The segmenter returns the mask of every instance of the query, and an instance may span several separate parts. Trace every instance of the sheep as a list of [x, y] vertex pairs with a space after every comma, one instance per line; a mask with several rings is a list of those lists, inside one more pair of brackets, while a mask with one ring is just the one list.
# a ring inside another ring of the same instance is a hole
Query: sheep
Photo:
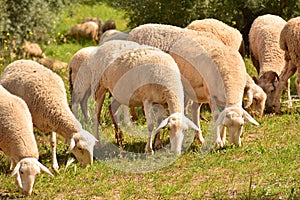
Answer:
[[92, 164], [93, 160], [93, 148], [97, 140], [92, 134], [83, 129], [79, 121], [75, 118], [70, 109], [67, 100], [66, 91], [62, 79], [55, 73], [45, 67], [34, 61], [28, 60], [17, 60], [8, 65], [4, 70], [0, 78], [0, 84], [10, 92], [22, 98], [27, 104], [31, 113], [34, 126], [41, 132], [51, 132], [51, 140], [53, 165], [53, 169], [57, 171], [59, 167], [56, 156], [56, 132], [60, 134], [65, 138], [66, 142], [69, 146], [68, 151], [71, 151], [82, 165]]
[[[197, 20], [190, 23], [186, 28], [186, 29], [198, 31], [211, 33], [222, 42], [227, 46], [231, 47], [239, 51], [243, 58], [245, 55], [245, 47], [242, 35], [238, 30], [228, 25], [223, 22], [216, 19], [208, 18], [207, 19]], [[259, 88], [257, 86], [253, 81], [249, 79], [249, 75], [247, 73], [247, 78], [245, 92], [247, 96], [248, 100], [246, 101], [245, 108], [249, 108], [253, 101], [254, 96], [256, 100], [256, 105], [253, 106], [256, 111], [261, 117], [265, 107], [264, 102], [265, 104], [266, 98], [265, 93]]]
[[285, 20], [278, 16], [268, 14], [257, 17], [252, 24], [249, 33], [249, 41], [250, 53], [253, 64], [256, 68], [258, 73], [258, 78], [254, 78], [255, 82], [264, 90], [267, 95], [266, 106], [266, 112], [271, 112], [276, 87], [278, 84], [279, 76], [284, 68], [285, 61], [284, 60], [284, 51], [280, 49], [279, 42], [280, 33], [286, 22]]
[[[70, 93], [71, 95], [73, 92], [73, 85], [80, 67], [83, 66], [87, 66], [83, 64], [82, 64], [86, 58], [90, 55], [92, 51], [96, 49], [96, 46], [89, 46], [91, 47], [86, 47], [81, 49], [74, 54], [70, 60], [68, 65], [69, 67], [69, 81], [70, 87], [69, 85]], [[81, 109], [84, 117], [86, 121], [88, 118], [88, 108], [87, 110], [88, 99], [91, 94], [91, 92], [90, 88], [87, 88], [86, 94], [82, 100], [80, 102]], [[76, 108], [72, 108], [72, 112], [74, 113], [75, 117], [78, 117], [78, 109]], [[84, 79], [88, 79], [92, 77], [84, 77]]]
[[[157, 128], [156, 132], [165, 126], [169, 127], [170, 131], [171, 151], [179, 155], [181, 154], [181, 147], [183, 139], [183, 132], [189, 127], [199, 131], [199, 129], [195, 124], [184, 115], [184, 95], [178, 67], [172, 57], [158, 49], [128, 41], [107, 41], [96, 49], [88, 59], [89, 72], [92, 74], [91, 89], [96, 101], [95, 120], [95, 131], [97, 131], [99, 118], [106, 91], [109, 91], [115, 99], [113, 109], [117, 109], [120, 104], [126, 105], [132, 107], [139, 106], [143, 106], [145, 113], [148, 129], [148, 138], [145, 150], [146, 153], [153, 153], [152, 143], [151, 139], [154, 126], [150, 111], [155, 103], [163, 105], [167, 104], [170, 113], [169, 117], [164, 119]], [[74, 84], [74, 88], [72, 97], [76, 98], [77, 78]], [[79, 77], [81, 71], [81, 67], [77, 76]], [[99, 59], [103, 62], [98, 62]]]
[[66, 63], [53, 58], [42, 58], [38, 60], [39, 63], [48, 68], [54, 71], [63, 69], [67, 67], [69, 65]]
[[26, 58], [30, 58], [32, 59], [36, 57], [45, 58], [46, 56], [43, 52], [41, 48], [37, 43], [33, 43], [29, 41], [25, 41], [23, 45], [23, 57]]
[[108, 30], [113, 29], [117, 29], [116, 26], [115, 21], [111, 19], [109, 20], [108, 20], [103, 24], [102, 29], [102, 33], [104, 33]]
[[30, 195], [32, 192], [35, 179], [40, 172], [45, 172], [52, 176], [53, 175], [48, 168], [41, 164], [38, 160], [39, 155], [38, 150], [37, 144], [33, 132], [33, 127], [31, 115], [27, 106], [25, 102], [20, 98], [10, 93], [4, 88], [0, 84], [0, 148], [12, 161], [13, 165], [15, 165], [13, 171], [11, 175], [16, 177], [16, 183], [22, 190], [24, 195]]
[[122, 32], [115, 29], [111, 29], [109, 30], [108, 30], [102, 34], [99, 41], [99, 45], [100, 45], [107, 41], [114, 40], [127, 40], [128, 36], [128, 33]]
[[[251, 107], [253, 107], [253, 111], [256, 112], [254, 113], [261, 117], [263, 115], [265, 107], [265, 104], [267, 97], [266, 93], [265, 93], [261, 87], [257, 85], [251, 77], [247, 74], [246, 75], [246, 86], [244, 92], [244, 96], [248, 97], [247, 98], [246, 102], [245, 100], [244, 108], [247, 109]], [[253, 98], [256, 101], [254, 102], [253, 103]]]
[[70, 29], [66, 35], [66, 37], [73, 37], [76, 39], [80, 38], [78, 37], [85, 38], [90, 38], [94, 41], [92, 42], [98, 42], [99, 38], [99, 25], [96, 23], [92, 21], [89, 21], [81, 24], [77, 24], [70, 28]]
[[[258, 125], [258, 122], [249, 115], [249, 113], [242, 108], [242, 99], [246, 82], [246, 71], [244, 62], [240, 54], [233, 49], [226, 46], [218, 40], [212, 39], [210, 37], [198, 36], [184, 29], [168, 25], [146, 24], [138, 27], [130, 31], [128, 38], [129, 41], [139, 42], [138, 43], [157, 47], [170, 54], [174, 59], [178, 65], [182, 76], [182, 80], [186, 96], [199, 104], [209, 102], [211, 107], [215, 124], [214, 128], [216, 144], [221, 147], [225, 144], [225, 127], [228, 129], [230, 142], [238, 146], [241, 144], [240, 137], [242, 133], [242, 127], [244, 123], [244, 118], [248, 120], [252, 123]], [[199, 133], [199, 140], [204, 140], [200, 129]], [[199, 123], [199, 119], [193, 119], [195, 123]], [[221, 135], [220, 131], [220, 126], [223, 127]], [[193, 115], [198, 117], [200, 113]]]
[[299, 98], [300, 96], [300, 87], [299, 83], [300, 79], [300, 70], [299, 59], [300, 55], [299, 50], [300, 43], [299, 42], [299, 36], [300, 28], [299, 30], [300, 22], [300, 17], [296, 17], [287, 21], [282, 30], [281, 30], [279, 42], [280, 44], [280, 48], [284, 51], [285, 65], [279, 77], [279, 83], [276, 89], [273, 102], [275, 113], [279, 114], [281, 113], [280, 108], [280, 100], [282, 92], [285, 86], [286, 81], [297, 71], [297, 76], [295, 82], [296, 87], [298, 94]]
[[224, 44], [233, 48], [239, 51], [243, 58], [245, 55], [245, 47], [242, 35], [239, 30], [236, 29], [228, 25], [223, 22], [216, 19], [211, 18], [207, 18], [205, 19], [199, 20], [195, 20], [186, 26], [187, 29], [205, 32], [209, 32], [212, 33], [217, 36], [217, 38], [221, 40]]

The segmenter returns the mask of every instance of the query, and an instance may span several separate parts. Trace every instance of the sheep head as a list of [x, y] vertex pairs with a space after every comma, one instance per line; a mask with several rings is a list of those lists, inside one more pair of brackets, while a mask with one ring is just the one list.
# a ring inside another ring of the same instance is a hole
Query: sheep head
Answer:
[[81, 129], [81, 131], [73, 135], [73, 136], [69, 142], [70, 142], [70, 147], [69, 145], [68, 151], [72, 152], [75, 156], [77, 160], [81, 163], [81, 166], [86, 167], [84, 166], [91, 165], [92, 165], [93, 161], [93, 150], [95, 145], [98, 140], [91, 134], [87, 131], [83, 129]]
[[31, 194], [33, 189], [34, 182], [37, 176], [38, 175], [43, 171], [47, 173], [52, 176], [54, 176], [53, 175], [48, 168], [43, 165], [35, 158], [25, 158], [21, 160], [20, 160], [15, 167], [11, 175], [11, 177], [16, 175], [16, 184], [21, 188], [22, 188], [23, 193], [27, 196]]
[[183, 141], [184, 136], [183, 132], [190, 128], [200, 131], [200, 129], [189, 119], [181, 113], [174, 113], [162, 121], [156, 130], [156, 133], [161, 129], [166, 126], [168, 126], [170, 138], [171, 147], [171, 151], [179, 155], [181, 154], [181, 149]]
[[279, 82], [279, 77], [277, 73], [273, 71], [269, 71], [265, 73], [257, 79], [255, 77], [253, 78], [256, 84], [260, 86], [264, 91], [267, 95], [266, 106], [266, 110], [267, 112], [271, 112], [272, 110], [272, 105], [275, 92], [277, 86]]
[[[234, 106], [232, 107], [228, 107], [223, 110], [220, 114], [217, 120], [216, 124], [218, 128], [217, 131], [217, 138], [221, 138], [219, 136], [221, 135], [220, 130], [220, 126], [222, 126], [226, 128], [228, 132], [229, 138], [229, 142], [235, 144], [236, 146], [240, 146], [241, 145], [241, 141], [240, 136], [242, 135], [242, 131], [244, 123], [244, 119], [246, 119], [252, 123], [256, 125], [259, 125], [257, 121], [253, 118], [252, 118], [248, 112], [243, 109], [239, 107]], [[224, 137], [223, 142], [224, 144], [225, 139]], [[225, 138], [225, 133], [223, 135]]]

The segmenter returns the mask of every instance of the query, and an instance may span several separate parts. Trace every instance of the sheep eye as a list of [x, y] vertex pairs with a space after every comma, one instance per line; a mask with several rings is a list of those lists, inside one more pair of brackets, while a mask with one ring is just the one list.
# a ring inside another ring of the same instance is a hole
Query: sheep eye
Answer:
[[19, 171], [21, 172], [19, 173], [23, 175], [25, 173], [23, 171]]
[[78, 150], [80, 151], [84, 150], [82, 148], [78, 147]]

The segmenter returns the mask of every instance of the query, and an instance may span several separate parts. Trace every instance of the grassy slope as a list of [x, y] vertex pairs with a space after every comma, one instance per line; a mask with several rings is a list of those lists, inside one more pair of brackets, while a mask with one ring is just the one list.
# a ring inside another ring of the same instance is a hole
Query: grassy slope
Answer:
[[[160, 170], [148, 173], [132, 173], [116, 170], [110, 167], [104, 162], [96, 161], [93, 166], [82, 169], [76, 162], [67, 167], [66, 162], [72, 155], [66, 155], [66, 146], [60, 141], [58, 151], [59, 162], [61, 166], [60, 173], [52, 178], [44, 174], [37, 178], [33, 194], [29, 199], [166, 199], [289, 199], [300, 199], [300, 183], [299, 176], [300, 172], [299, 145], [300, 137], [298, 133], [299, 121], [299, 109], [294, 103], [294, 107], [291, 111], [284, 107], [284, 114], [280, 116], [265, 116], [258, 120], [261, 126], [254, 126], [246, 123], [242, 140], [244, 145], [240, 148], [228, 146], [223, 149], [217, 149], [205, 156], [201, 156], [200, 147], [195, 144], [182, 156], [175, 162]], [[102, 5], [94, 7], [82, 6], [62, 14], [65, 18], [59, 26], [58, 34], [65, 33], [74, 24], [79, 22], [85, 17], [98, 16], [105, 20], [110, 18], [115, 19], [120, 30], [126, 30], [126, 22], [120, 13]], [[24, 198], [14, 184], [13, 178], [9, 178], [8, 164], [5, 156], [0, 153], [0, 198]], [[68, 42], [64, 44], [54, 43], [47, 47], [46, 55], [68, 62], [72, 55], [80, 48], [94, 44], [84, 41], [78, 42]], [[47, 138], [42, 134], [37, 134], [37, 140], [39, 141], [40, 161], [50, 168], [51, 162], [50, 149]], [[128, 138], [127, 148], [143, 150], [146, 140], [142, 140], [139, 144]], [[113, 130], [109, 123], [104, 124], [104, 133], [113, 135]], [[255, 75], [250, 61], [246, 60], [250, 74]], [[64, 80], [68, 88], [66, 70], [58, 73], [64, 76]], [[208, 124], [201, 122], [205, 134]], [[210, 113], [204, 112], [205, 117], [210, 118]]]

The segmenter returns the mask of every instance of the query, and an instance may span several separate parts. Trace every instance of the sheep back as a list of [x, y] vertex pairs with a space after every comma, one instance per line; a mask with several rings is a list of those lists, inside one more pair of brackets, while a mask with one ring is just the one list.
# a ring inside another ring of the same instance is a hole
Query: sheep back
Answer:
[[300, 39], [300, 33], [299, 35], [300, 29], [300, 17], [296, 17], [289, 20], [288, 21], [283, 28], [280, 35], [280, 46], [285, 52], [285, 60], [289, 61], [290, 60], [291, 60], [293, 64], [299, 68], [300, 66], [299, 60], [300, 56], [300, 47], [299, 43]]
[[[142, 45], [138, 48], [123, 53], [116, 59], [108, 67], [103, 73], [101, 82], [109, 88], [115, 98], [119, 101], [127, 105], [133, 106], [142, 105], [142, 101], [145, 99], [152, 99], [154, 102], [162, 104], [169, 102], [169, 106], [173, 106], [170, 111], [175, 111], [181, 112], [183, 103], [183, 90], [180, 78], [180, 73], [177, 65], [170, 55], [167, 54], [156, 48]], [[182, 105], [177, 103], [182, 100]]]
[[31, 115], [27, 106], [25, 102], [20, 98], [10, 93], [0, 85], [0, 140], [0, 148], [6, 155], [12, 159], [17, 162], [26, 157], [30, 157], [38, 159], [39, 156], [36, 141], [33, 134], [33, 128]]
[[223, 22], [216, 19], [209, 18], [205, 19], [192, 21], [186, 28], [191, 30], [207, 32], [213, 33], [215, 35], [226, 45], [231, 47], [239, 51], [243, 57], [244, 53], [244, 46], [242, 34], [241, 35], [240, 31], [228, 25]]
[[285, 64], [284, 57], [284, 51], [280, 49], [279, 42], [280, 35], [281, 31], [286, 23], [281, 17], [273, 15], [269, 14], [257, 17], [252, 24], [249, 33], [249, 43], [251, 54], [252, 60], [254, 59], [253, 63], [255, 66], [259, 75], [259, 79], [265, 72], [273, 71], [280, 75], [283, 68]]
[[10, 92], [22, 98], [27, 104], [31, 113], [34, 126], [36, 126], [41, 132], [51, 132], [53, 131], [59, 133], [66, 138], [71, 138], [70, 133], [74, 133], [79, 132], [81, 126], [74, 116], [69, 108], [66, 95], [66, 91], [62, 79], [55, 73], [45, 67], [34, 61], [28, 60], [18, 60], [8, 65], [2, 74], [0, 79], [0, 83]]

